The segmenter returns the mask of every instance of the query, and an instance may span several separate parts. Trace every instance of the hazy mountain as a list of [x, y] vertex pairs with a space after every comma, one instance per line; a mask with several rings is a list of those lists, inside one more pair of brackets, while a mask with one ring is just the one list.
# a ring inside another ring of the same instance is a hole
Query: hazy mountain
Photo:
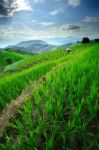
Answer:
[[32, 40], [30, 41], [23, 41], [15, 45], [12, 45], [5, 48], [8, 49], [13, 50], [24, 51], [31, 52], [35, 53], [48, 51], [51, 50], [57, 46], [49, 44], [47, 42], [40, 40]]
[[70, 43], [74, 43], [78, 41], [80, 39], [73, 37], [72, 37], [64, 38], [66, 37], [62, 38], [58, 37], [60, 38], [54, 38], [45, 40], [50, 44], [57, 45], [64, 45]]
[[56, 48], [64, 48], [69, 47], [72, 43], [66, 41], [66, 39], [62, 39], [60, 40], [59, 38], [54, 40], [59, 41], [60, 41], [60, 44], [54, 45], [42, 40], [36, 40], [24, 41], [17, 43], [19, 44], [7, 46], [7, 47], [3, 49], [5, 49], [13, 51], [22, 52], [20, 53], [24, 52], [33, 53], [46, 52], [52, 50]]
[[72, 45], [74, 43], [67, 43], [69, 44], [64, 44], [57, 47], [59, 48], [66, 48]]

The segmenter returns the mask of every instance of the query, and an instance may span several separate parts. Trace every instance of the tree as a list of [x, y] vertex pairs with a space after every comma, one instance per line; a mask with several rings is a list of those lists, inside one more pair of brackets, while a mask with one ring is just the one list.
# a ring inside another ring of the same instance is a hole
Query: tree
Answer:
[[99, 42], [99, 39], [94, 39], [95, 42]]
[[82, 41], [82, 43], [90, 43], [90, 41], [88, 37], [84, 37]]
[[8, 63], [8, 65], [13, 63], [13, 60], [11, 58], [7, 58], [5, 59], [6, 63], [7, 65]]

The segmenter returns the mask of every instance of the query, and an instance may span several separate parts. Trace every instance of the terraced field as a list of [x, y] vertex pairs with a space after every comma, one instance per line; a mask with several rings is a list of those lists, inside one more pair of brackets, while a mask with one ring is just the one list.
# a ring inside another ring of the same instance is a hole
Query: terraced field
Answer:
[[1, 110], [0, 127], [0, 149], [3, 150], [68, 150], [99, 150], [99, 143], [98, 145], [99, 138], [99, 133], [98, 135], [99, 127], [98, 117], [99, 111], [99, 105], [98, 107], [99, 99], [99, 44], [87, 44], [83, 45], [77, 45], [72, 47], [72, 52], [68, 53], [64, 50], [59, 50], [42, 54], [36, 55], [31, 57], [25, 58], [4, 68], [3, 73], [1, 73], [0, 84], [0, 106]]
[[12, 63], [14, 63], [22, 59], [27, 58], [25, 57], [27, 56], [13, 52], [4, 51], [0, 52], [0, 66], [5, 66], [10, 65], [7, 63], [10, 63], [6, 61], [9, 59], [13, 60], [12, 61]]

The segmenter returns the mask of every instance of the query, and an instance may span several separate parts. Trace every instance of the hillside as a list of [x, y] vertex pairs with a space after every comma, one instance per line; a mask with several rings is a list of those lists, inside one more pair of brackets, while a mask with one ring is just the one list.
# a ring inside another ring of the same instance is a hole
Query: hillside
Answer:
[[4, 67], [19, 61], [27, 57], [24, 55], [23, 55], [13, 52], [1, 51], [0, 54], [0, 67], [1, 69], [4, 68]]
[[98, 134], [99, 128], [98, 119], [99, 107], [98, 109], [99, 87], [99, 63], [98, 59], [99, 55], [99, 43], [93, 43], [89, 44], [85, 44], [75, 45], [71, 47], [72, 51], [68, 54], [65, 49], [61, 49], [28, 57], [23, 59], [8, 66], [6, 66], [4, 72], [0, 76], [0, 106], [1, 110], [0, 127], [0, 149], [3, 150], [9, 149], [18, 150], [16, 149], [23, 150], [33, 149], [38, 150], [81, 150], [98, 150], [99, 147], [98, 142]]
[[[0, 95], [0, 101], [1, 109], [3, 108], [6, 103], [10, 101], [20, 94], [24, 88], [26, 88], [27, 85], [33, 82], [38, 79], [41, 75], [43, 75], [48, 72], [48, 71], [52, 69], [53, 66], [57, 65], [58, 61], [57, 63], [58, 60], [63, 61], [64, 61], [65, 57], [67, 57], [67, 52], [64, 50], [60, 51], [60, 50], [56, 51], [55, 51], [37, 55], [30, 57], [8, 66], [6, 66], [5, 70], [0, 75], [0, 88], [1, 86]], [[12, 90], [13, 88], [13, 92], [12, 94]], [[7, 88], [10, 87], [9, 89]]]

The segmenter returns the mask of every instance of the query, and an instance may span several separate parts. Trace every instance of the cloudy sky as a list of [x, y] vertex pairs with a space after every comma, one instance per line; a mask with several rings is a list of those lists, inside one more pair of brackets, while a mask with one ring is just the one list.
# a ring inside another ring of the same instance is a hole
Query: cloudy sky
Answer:
[[0, 47], [9, 44], [24, 40], [39, 39], [59, 38], [63, 38], [74, 37], [80, 39], [84, 36], [88, 36], [91, 38], [97, 38], [99, 35], [99, 0], [0, 0]]

